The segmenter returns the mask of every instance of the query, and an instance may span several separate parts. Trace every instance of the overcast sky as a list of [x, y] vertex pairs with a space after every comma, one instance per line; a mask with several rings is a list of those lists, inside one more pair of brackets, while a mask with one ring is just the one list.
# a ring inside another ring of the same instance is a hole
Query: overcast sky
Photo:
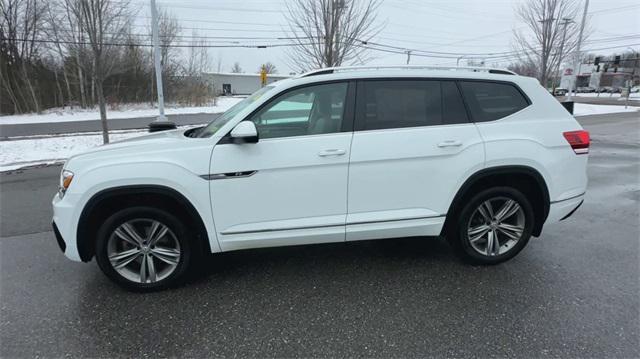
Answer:
[[[514, 8], [525, 0], [383, 0], [377, 16], [377, 22], [386, 25], [374, 41], [382, 44], [421, 50], [450, 53], [451, 58], [442, 58], [411, 56], [411, 64], [421, 64], [456, 65], [457, 57], [471, 53], [496, 53], [512, 51], [513, 29], [525, 29], [515, 15]], [[157, 0], [158, 5], [168, 10], [178, 18], [184, 29], [182, 35], [189, 35], [196, 30], [200, 36], [215, 37], [232, 37], [236, 39], [206, 39], [209, 43], [228, 46], [228, 41], [254, 45], [284, 43], [290, 41], [270, 39], [287, 36], [288, 28], [285, 18], [286, 0], [183, 0]], [[584, 46], [585, 50], [598, 49], [597, 53], [608, 54], [624, 51], [628, 44], [635, 50], [640, 50], [640, 0], [591, 0], [589, 6], [589, 21], [594, 33]], [[222, 48], [213, 48], [209, 50], [212, 61], [212, 71], [216, 71], [219, 58], [223, 72], [229, 72], [234, 62], [238, 61], [245, 72], [257, 72], [260, 64], [269, 61], [275, 64], [280, 73], [288, 73], [293, 70], [287, 65], [286, 53], [281, 47], [264, 49]], [[374, 59], [367, 64], [405, 64], [407, 55], [370, 51]], [[149, 0], [132, 0], [134, 6], [139, 7], [142, 20], [149, 15]], [[510, 59], [502, 59], [496, 65], [506, 66]], [[461, 64], [465, 63], [472, 55], [461, 57]], [[626, 46], [614, 49], [602, 49], [622, 45]], [[577, 0], [580, 6], [584, 6], [584, 0]], [[487, 60], [489, 66], [498, 60]], [[263, 37], [268, 39], [245, 39]]]

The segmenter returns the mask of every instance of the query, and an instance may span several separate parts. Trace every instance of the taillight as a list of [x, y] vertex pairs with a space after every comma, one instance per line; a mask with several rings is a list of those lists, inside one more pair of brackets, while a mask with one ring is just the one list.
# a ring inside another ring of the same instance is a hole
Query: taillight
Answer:
[[584, 130], [579, 130], [581, 131], [576, 131], [564, 132], [563, 135], [572, 148], [576, 154], [589, 154], [590, 139], [589, 132]]

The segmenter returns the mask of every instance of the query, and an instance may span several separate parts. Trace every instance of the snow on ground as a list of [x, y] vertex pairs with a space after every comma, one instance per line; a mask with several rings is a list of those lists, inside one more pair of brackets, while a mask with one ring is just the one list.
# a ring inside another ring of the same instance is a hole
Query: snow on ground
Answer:
[[[83, 109], [77, 108], [73, 110], [66, 108], [55, 108], [46, 110], [41, 114], [31, 114], [0, 116], [0, 124], [17, 124], [34, 123], [67, 122], [93, 120], [100, 120], [99, 109]], [[216, 105], [197, 107], [178, 107], [169, 105], [165, 107], [165, 114], [169, 115], [176, 114], [215, 113], [220, 113], [225, 111], [238, 102], [242, 100], [242, 97], [218, 97]], [[122, 105], [118, 110], [111, 110], [107, 109], [107, 119], [119, 119], [149, 117], [153, 117], [158, 115], [158, 109], [152, 107], [147, 103], [142, 104], [132, 104]]]
[[591, 115], [602, 114], [614, 113], [629, 112], [638, 112], [640, 109], [639, 107], [628, 106], [625, 110], [625, 106], [619, 105], [599, 105], [579, 103], [574, 103], [574, 115], [577, 116]]
[[[102, 145], [102, 133], [95, 133], [70, 134], [59, 136], [54, 136], [4, 141], [0, 141], [0, 172], [13, 170], [28, 166], [58, 163], [62, 162], [71, 156], [97, 146]], [[110, 133], [110, 141], [113, 142], [149, 133], [145, 130], [137, 130], [135, 131], [114, 131]]]
[[[621, 94], [619, 93], [612, 94], [608, 93], [579, 93], [573, 96], [580, 97], [592, 97], [597, 98], [597, 97], [606, 99], [609, 98], [617, 99], [623, 101], [627, 98], [621, 96]], [[640, 100], [640, 93], [631, 93], [629, 97], [632, 100]]]

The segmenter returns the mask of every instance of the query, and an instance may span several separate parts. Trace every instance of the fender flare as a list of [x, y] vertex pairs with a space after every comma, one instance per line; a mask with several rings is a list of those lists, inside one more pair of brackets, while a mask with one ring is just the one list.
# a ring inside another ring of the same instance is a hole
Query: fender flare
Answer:
[[203, 249], [211, 253], [211, 251], [208, 234], [202, 218], [198, 212], [188, 199], [183, 194], [172, 188], [160, 185], [127, 185], [104, 189], [96, 193], [88, 200], [83, 209], [79, 218], [76, 236], [77, 246], [80, 259], [84, 262], [90, 261], [94, 254], [94, 242], [86, 237], [90, 230], [88, 219], [101, 202], [115, 196], [129, 195], [152, 194], [167, 196], [181, 204], [187, 210], [187, 214], [196, 221], [202, 241]]
[[516, 165], [508, 165], [504, 166], [498, 166], [481, 169], [470, 176], [458, 190], [451, 203], [447, 212], [447, 218], [452, 218], [454, 212], [461, 204], [463, 198], [471, 187], [479, 181], [489, 176], [515, 174], [528, 176], [534, 179], [537, 184], [539, 189], [542, 194], [542, 207], [541, 220], [536, 222], [532, 232], [534, 236], [539, 236], [542, 230], [543, 225], [549, 213], [550, 205], [550, 198], [548, 188], [546, 182], [540, 172], [533, 168], [528, 166]]

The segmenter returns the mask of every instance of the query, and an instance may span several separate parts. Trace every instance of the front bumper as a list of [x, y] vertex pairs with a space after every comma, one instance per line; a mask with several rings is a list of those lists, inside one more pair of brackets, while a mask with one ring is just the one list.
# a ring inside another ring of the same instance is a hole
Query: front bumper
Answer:
[[66, 244], [63, 239], [61, 233], [60, 233], [56, 224], [55, 221], [52, 221], [52, 225], [54, 232], [55, 237], [58, 244], [62, 252], [64, 253], [66, 249]]
[[56, 239], [65, 256], [74, 261], [81, 261], [77, 248], [76, 241], [77, 221], [76, 208], [78, 208], [76, 205], [79, 196], [68, 193], [62, 199], [57, 193], [53, 198], [52, 202], [53, 210], [53, 218], [52, 220]]

